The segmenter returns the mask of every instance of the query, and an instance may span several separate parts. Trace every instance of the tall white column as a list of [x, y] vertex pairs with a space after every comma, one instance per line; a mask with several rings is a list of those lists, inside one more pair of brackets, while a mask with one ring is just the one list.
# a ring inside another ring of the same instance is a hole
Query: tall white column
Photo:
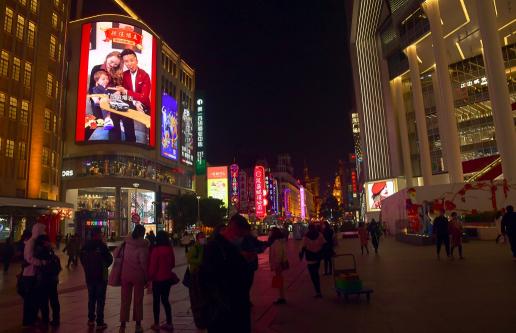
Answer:
[[442, 29], [439, 5], [438, 0], [428, 0], [423, 3], [423, 7], [428, 17], [430, 25], [436, 69], [436, 71], [439, 81], [440, 98], [442, 106], [442, 115], [443, 119], [442, 123], [446, 126], [442, 130], [448, 133], [444, 142], [441, 136], [441, 144], [446, 147], [447, 155], [447, 166], [451, 184], [452, 183], [464, 182], [462, 167], [462, 160], [460, 150], [460, 144], [454, 105], [451, 82], [448, 69], [448, 62]]
[[448, 145], [446, 144], [449, 140], [449, 134], [446, 129], [447, 125], [445, 121], [445, 117], [443, 115], [443, 108], [440, 90], [439, 85], [440, 82], [438, 76], [438, 74], [435, 70], [432, 74], [432, 80], [436, 110], [437, 117], [438, 121], [439, 133], [441, 144], [441, 149], [444, 162], [444, 168], [447, 172], [449, 169], [449, 158]]
[[506, 75], [501, 49], [500, 38], [497, 29], [495, 13], [492, 1], [476, 0], [477, 13], [482, 13], [478, 20], [479, 28], [483, 44], [483, 51], [488, 83], [488, 88], [491, 104], [495, 128], [497, 147], [501, 157], [502, 167], [504, 178], [511, 182], [516, 182], [516, 136], [510, 101]]
[[407, 56], [409, 61], [410, 75], [412, 86], [413, 105], [415, 113], [420, 153], [420, 160], [421, 170], [424, 182], [424, 185], [432, 185], [432, 172], [430, 154], [428, 139], [428, 135], [424, 105], [421, 86], [419, 66], [417, 58], [416, 47], [415, 45], [411, 45], [406, 50]]
[[398, 121], [399, 127], [400, 139], [402, 151], [402, 157], [404, 172], [407, 184], [406, 183], [407, 187], [413, 187], [413, 180], [412, 165], [409, 141], [407, 125], [405, 104], [403, 97], [403, 90], [401, 77], [396, 77], [392, 82], [394, 100]]

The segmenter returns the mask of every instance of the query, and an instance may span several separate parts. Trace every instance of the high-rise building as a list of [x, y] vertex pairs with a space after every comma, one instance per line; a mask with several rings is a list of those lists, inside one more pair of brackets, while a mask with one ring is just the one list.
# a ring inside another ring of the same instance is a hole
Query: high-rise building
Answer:
[[514, 66], [516, 59], [516, 1], [460, 0], [355, 0], [350, 4], [351, 22], [351, 52], [361, 146], [364, 161], [365, 175], [368, 182], [393, 178], [398, 180], [399, 186], [426, 185], [452, 183], [474, 180], [488, 180], [502, 177], [512, 182], [516, 181], [516, 138], [515, 127], [516, 91], [516, 70]]
[[0, 207], [0, 222], [3, 226], [0, 241], [7, 230], [15, 232], [15, 238], [38, 215], [59, 211], [63, 208], [70, 206], [60, 202], [61, 161], [62, 157], [64, 108], [63, 104], [65, 41], [69, 12], [69, 0], [0, 0]]

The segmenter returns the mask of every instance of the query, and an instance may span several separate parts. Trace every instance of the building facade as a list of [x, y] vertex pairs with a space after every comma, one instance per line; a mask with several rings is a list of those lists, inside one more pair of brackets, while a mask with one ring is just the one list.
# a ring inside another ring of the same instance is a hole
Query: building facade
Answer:
[[64, 120], [64, 111], [63, 102], [65, 42], [69, 12], [69, 0], [0, 0], [0, 191], [0, 222], [3, 226], [4, 233], [8, 229], [15, 233], [15, 238], [19, 237], [20, 233], [35, 216], [59, 211], [69, 206], [60, 201], [61, 166], [63, 137], [62, 125]]
[[359, 128], [361, 148], [366, 182], [393, 178], [397, 180], [398, 187], [462, 182], [476, 180], [488, 180], [502, 177], [511, 181], [516, 181], [516, 138], [515, 129], [516, 89], [516, 36], [514, 32], [516, 25], [516, 1], [452, 0], [355, 0], [351, 7], [351, 50]]

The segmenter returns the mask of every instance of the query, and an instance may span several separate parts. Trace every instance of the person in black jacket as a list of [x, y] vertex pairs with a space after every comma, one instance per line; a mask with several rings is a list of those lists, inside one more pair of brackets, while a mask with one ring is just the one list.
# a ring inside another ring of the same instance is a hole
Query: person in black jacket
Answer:
[[113, 257], [102, 237], [102, 232], [100, 228], [93, 228], [91, 235], [91, 240], [87, 241], [81, 250], [80, 255], [81, 263], [84, 269], [88, 293], [88, 326], [93, 327], [96, 319], [97, 330], [105, 329], [107, 326], [104, 321], [104, 308], [106, 296], [108, 273], [108, 267], [113, 263]]
[[11, 236], [6, 239], [6, 241], [3, 246], [3, 257], [4, 273], [7, 274], [12, 258], [13, 257], [15, 252], [14, 247], [12, 241], [12, 236]]
[[513, 255], [513, 260], [516, 260], [516, 214], [512, 205], [506, 206], [506, 212], [503, 217], [501, 223], [501, 229], [503, 236], [507, 235], [509, 239], [510, 244]]
[[441, 209], [439, 216], [434, 219], [433, 226], [433, 233], [436, 238], [436, 243], [437, 259], [440, 259], [440, 253], [442, 244], [444, 243], [447, 256], [451, 259], [450, 249], [449, 228], [449, 224], [448, 219], [444, 216], [445, 210]]
[[248, 265], [248, 278], [247, 280], [249, 293], [253, 284], [255, 272], [258, 270], [258, 254], [263, 253], [270, 243], [261, 241], [255, 236], [251, 232], [244, 237], [242, 244], [240, 248], [242, 254], [246, 260]]
[[326, 242], [323, 246], [322, 256], [324, 261], [324, 275], [331, 275], [333, 272], [332, 262], [332, 258], [335, 254], [334, 245], [334, 232], [327, 220], [323, 224], [322, 234]]

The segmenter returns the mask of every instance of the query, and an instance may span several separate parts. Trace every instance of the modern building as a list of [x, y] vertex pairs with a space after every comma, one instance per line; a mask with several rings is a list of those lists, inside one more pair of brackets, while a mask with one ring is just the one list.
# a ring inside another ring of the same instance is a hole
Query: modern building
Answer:
[[63, 103], [65, 43], [70, 0], [0, 0], [0, 225], [0, 241], [14, 231], [15, 238], [39, 216], [43, 214], [67, 215], [69, 206], [61, 201], [60, 192], [63, 137], [62, 125], [64, 120], [64, 110]]
[[516, 1], [484, 0], [355, 0], [350, 5], [351, 23], [350, 36], [352, 63], [361, 147], [366, 182], [393, 180], [392, 189], [421, 185], [432, 185], [504, 178], [511, 182], [516, 181], [516, 135], [515, 131], [516, 87]]
[[140, 223], [150, 230], [170, 227], [166, 214], [166, 202], [171, 196], [194, 192], [196, 146], [195, 141], [195, 71], [145, 23], [139, 19], [119, 14], [102, 14], [77, 19], [69, 23], [69, 49], [67, 54], [68, 82], [66, 101], [66, 115], [63, 158], [62, 187], [63, 197], [77, 209], [74, 228], [81, 233], [87, 233], [90, 226], [101, 226], [106, 234], [116, 236], [124, 235], [131, 230], [134, 223]]

